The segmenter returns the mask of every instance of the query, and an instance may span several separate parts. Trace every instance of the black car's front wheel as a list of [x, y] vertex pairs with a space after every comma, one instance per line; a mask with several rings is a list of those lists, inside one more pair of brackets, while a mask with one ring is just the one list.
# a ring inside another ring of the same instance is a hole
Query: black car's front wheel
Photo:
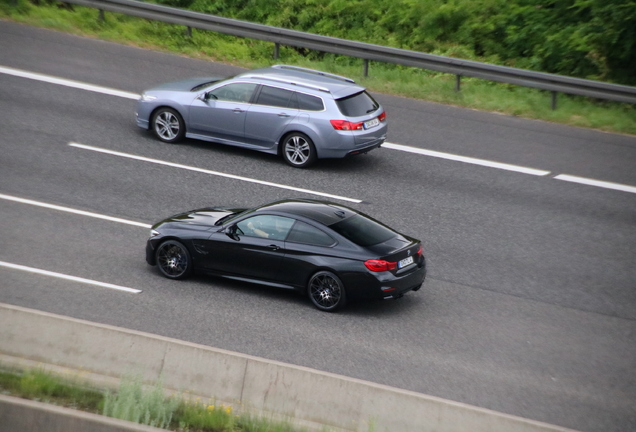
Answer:
[[346, 303], [346, 296], [344, 286], [342, 282], [334, 273], [327, 271], [320, 271], [312, 276], [308, 284], [308, 294], [311, 300], [316, 307], [321, 310], [331, 312], [343, 307]]
[[312, 141], [307, 135], [297, 132], [286, 135], [282, 141], [282, 155], [285, 161], [290, 165], [297, 168], [304, 168], [314, 163], [317, 157], [315, 146]]
[[161, 273], [166, 277], [172, 279], [184, 279], [192, 273], [192, 261], [189, 252], [183, 244], [174, 240], [169, 240], [160, 244], [156, 251], [156, 262]]
[[162, 141], [168, 143], [175, 143], [181, 140], [185, 134], [185, 124], [180, 114], [171, 108], [164, 107], [159, 109], [152, 115], [151, 126], [156, 137]]

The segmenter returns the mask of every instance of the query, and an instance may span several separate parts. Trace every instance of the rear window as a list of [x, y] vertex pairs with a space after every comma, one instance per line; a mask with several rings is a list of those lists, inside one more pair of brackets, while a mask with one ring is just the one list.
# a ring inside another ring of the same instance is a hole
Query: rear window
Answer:
[[365, 91], [340, 99], [335, 100], [342, 114], [348, 117], [357, 117], [366, 115], [375, 111], [379, 108], [379, 104]]
[[397, 236], [397, 233], [385, 226], [367, 217], [358, 214], [329, 226], [334, 231], [351, 241], [360, 246], [365, 247], [381, 243]]

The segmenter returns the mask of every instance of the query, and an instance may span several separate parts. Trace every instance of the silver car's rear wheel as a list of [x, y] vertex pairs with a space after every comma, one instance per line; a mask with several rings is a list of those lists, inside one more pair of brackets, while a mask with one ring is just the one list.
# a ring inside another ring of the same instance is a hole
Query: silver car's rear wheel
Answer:
[[171, 143], [175, 143], [181, 140], [185, 134], [185, 124], [182, 118], [178, 112], [170, 108], [160, 108], [153, 115], [151, 123], [153, 131], [157, 138], [164, 142]]
[[156, 255], [156, 262], [159, 269], [163, 275], [171, 279], [182, 279], [188, 276], [192, 273], [192, 263], [189, 252], [183, 244], [177, 241], [169, 240], [164, 242], [157, 248]]
[[315, 306], [322, 311], [333, 311], [345, 305], [346, 301], [344, 286], [340, 279], [334, 273], [327, 271], [321, 271], [312, 276], [308, 284], [308, 295]]
[[301, 133], [293, 133], [286, 136], [283, 141], [282, 152], [283, 157], [288, 164], [297, 168], [304, 168], [315, 162], [316, 158], [316, 151], [313, 143], [309, 137]]

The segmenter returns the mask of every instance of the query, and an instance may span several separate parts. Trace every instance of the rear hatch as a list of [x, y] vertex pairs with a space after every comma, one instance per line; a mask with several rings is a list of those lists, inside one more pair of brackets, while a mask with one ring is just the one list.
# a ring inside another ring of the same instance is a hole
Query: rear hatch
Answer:
[[395, 268], [389, 271], [396, 275], [408, 272], [416, 268], [421, 256], [421, 243], [417, 240], [400, 235], [381, 243], [368, 247], [368, 249], [374, 252], [378, 255], [380, 260], [386, 261], [389, 263], [395, 263]]

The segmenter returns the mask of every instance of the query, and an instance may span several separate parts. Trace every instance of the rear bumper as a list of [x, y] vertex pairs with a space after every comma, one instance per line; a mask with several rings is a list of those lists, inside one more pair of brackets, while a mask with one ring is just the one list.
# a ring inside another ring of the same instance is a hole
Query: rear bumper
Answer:
[[347, 296], [351, 299], [382, 299], [399, 298], [409, 291], [417, 291], [422, 285], [425, 279], [427, 271], [425, 258], [423, 256], [415, 268], [407, 272], [396, 275], [390, 272], [382, 272], [374, 273], [369, 271], [364, 279], [348, 280], [343, 280], [347, 291]]

